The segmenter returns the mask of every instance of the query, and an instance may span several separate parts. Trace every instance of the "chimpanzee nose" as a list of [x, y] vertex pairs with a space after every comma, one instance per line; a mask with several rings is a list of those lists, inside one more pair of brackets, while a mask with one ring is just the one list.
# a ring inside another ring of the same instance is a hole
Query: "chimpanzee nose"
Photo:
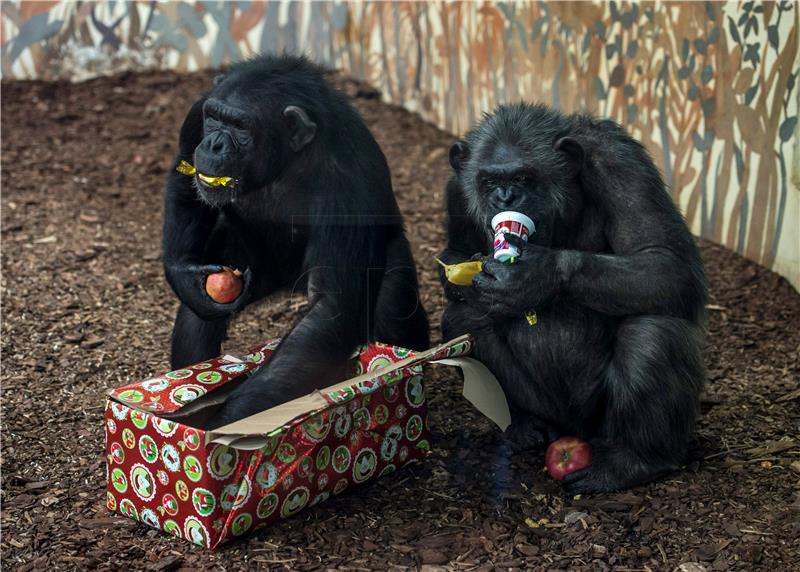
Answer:
[[517, 200], [517, 196], [512, 186], [507, 186], [505, 187], [498, 187], [495, 191], [495, 199], [499, 206], [505, 208], [512, 206]]
[[210, 146], [211, 152], [216, 153], [221, 153], [225, 151], [226, 145], [226, 139], [225, 135], [221, 132], [217, 132], [211, 135]]

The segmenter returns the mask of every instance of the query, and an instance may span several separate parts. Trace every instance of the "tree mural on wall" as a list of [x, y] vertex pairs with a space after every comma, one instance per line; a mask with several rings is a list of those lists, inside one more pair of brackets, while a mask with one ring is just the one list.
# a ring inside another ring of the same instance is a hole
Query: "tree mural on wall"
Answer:
[[[798, 8], [794, 2], [605, 2], [425, 2], [166, 2], [4, 2], [2, 6], [2, 68], [4, 77], [52, 77], [76, 72], [63, 64], [76, 49], [90, 46], [111, 57], [129, 54], [124, 64], [187, 70], [218, 66], [258, 52], [301, 51], [376, 85], [387, 100], [408, 107], [453, 133], [463, 132], [483, 113], [501, 103], [522, 99], [542, 101], [566, 111], [588, 111], [616, 119], [642, 140], [659, 163], [693, 230], [771, 267], [779, 256], [795, 256], [796, 246], [782, 240], [787, 222], [787, 204], [800, 205], [791, 170], [797, 130]], [[794, 269], [796, 283], [800, 283], [800, 269]]]

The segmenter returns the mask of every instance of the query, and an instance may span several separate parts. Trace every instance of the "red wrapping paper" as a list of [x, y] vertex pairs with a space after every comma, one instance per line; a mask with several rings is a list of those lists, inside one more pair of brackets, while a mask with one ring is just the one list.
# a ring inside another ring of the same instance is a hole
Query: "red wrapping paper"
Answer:
[[[255, 450], [243, 450], [212, 443], [206, 445], [206, 432], [159, 416], [176, 412], [195, 399], [254, 372], [267, 358], [277, 343], [273, 342], [257, 348], [236, 364], [220, 358], [110, 391], [106, 407], [107, 508], [205, 547], [215, 548], [228, 539], [239, 536], [295, 514], [344, 491], [426, 457], [430, 452], [422, 363], [414, 364], [324, 395], [327, 406], [320, 410], [308, 412], [266, 435], [266, 444]], [[378, 370], [415, 354], [411, 351], [377, 343], [362, 348], [353, 363], [353, 375]], [[468, 353], [472, 342], [468, 340], [443, 348], [427, 360], [440, 359]]]

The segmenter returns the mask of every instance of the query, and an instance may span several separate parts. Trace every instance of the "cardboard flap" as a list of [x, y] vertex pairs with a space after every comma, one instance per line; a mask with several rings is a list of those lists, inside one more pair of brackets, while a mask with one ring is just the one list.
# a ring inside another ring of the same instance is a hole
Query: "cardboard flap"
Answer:
[[510, 409], [504, 392], [499, 382], [483, 363], [471, 358], [462, 357], [458, 358], [437, 360], [433, 363], [456, 366], [462, 369], [464, 376], [463, 396], [472, 403], [474, 407], [491, 420], [504, 432], [511, 423]]
[[[463, 335], [433, 348], [412, 354], [405, 358], [377, 370], [370, 371], [253, 415], [217, 429], [206, 432], [206, 443], [225, 443], [236, 448], [238, 439], [247, 438], [247, 443], [253, 446], [257, 441], [249, 438], [261, 435], [266, 435], [285, 426], [295, 420], [317, 412], [343, 400], [343, 396], [350, 398], [363, 392], [363, 388], [373, 391], [395, 373], [432, 361], [465, 354], [471, 350], [472, 338], [468, 335]], [[232, 435], [238, 438], [231, 441]]]
[[157, 414], [166, 419], [179, 419], [195, 413], [201, 409], [212, 406], [224, 400], [229, 392], [224, 389], [232, 382], [252, 374], [259, 366], [263, 364], [280, 341], [275, 339], [265, 344], [261, 344], [242, 357], [226, 355], [142, 381], [107, 391], [109, 398], [134, 409]]

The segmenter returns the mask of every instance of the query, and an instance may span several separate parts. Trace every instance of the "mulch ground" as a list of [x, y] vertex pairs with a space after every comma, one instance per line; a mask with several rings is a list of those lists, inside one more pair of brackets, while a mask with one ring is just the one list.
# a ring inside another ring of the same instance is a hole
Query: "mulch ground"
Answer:
[[[176, 301], [164, 280], [159, 260], [163, 183], [176, 144], [178, 127], [194, 96], [210, 85], [210, 72], [180, 77], [170, 73], [127, 74], [80, 84], [4, 82], [2, 86], [2, 302], [2, 558], [8, 569], [210, 570], [426, 567], [430, 569], [669, 570], [690, 561], [709, 570], [797, 570], [800, 565], [800, 450], [796, 441], [800, 419], [797, 388], [800, 369], [800, 296], [784, 279], [722, 248], [702, 242], [711, 288], [707, 365], [710, 379], [693, 463], [667, 480], [623, 493], [566, 499], [543, 471], [543, 454], [510, 455], [499, 443], [497, 431], [461, 397], [458, 378], [451, 370], [432, 368], [428, 384], [436, 451], [430, 460], [321, 505], [213, 553], [105, 511], [102, 409], [105, 389], [167, 370], [168, 339]], [[447, 148], [454, 138], [399, 108], [382, 104], [371, 89], [339, 78], [336, 82], [353, 96], [388, 157], [420, 271], [425, 304], [435, 325], [441, 316], [442, 299], [432, 255], [442, 248], [442, 192], [448, 171]], [[239, 316], [226, 347], [236, 350], [282, 334], [292, 321], [294, 300], [281, 296]]]

